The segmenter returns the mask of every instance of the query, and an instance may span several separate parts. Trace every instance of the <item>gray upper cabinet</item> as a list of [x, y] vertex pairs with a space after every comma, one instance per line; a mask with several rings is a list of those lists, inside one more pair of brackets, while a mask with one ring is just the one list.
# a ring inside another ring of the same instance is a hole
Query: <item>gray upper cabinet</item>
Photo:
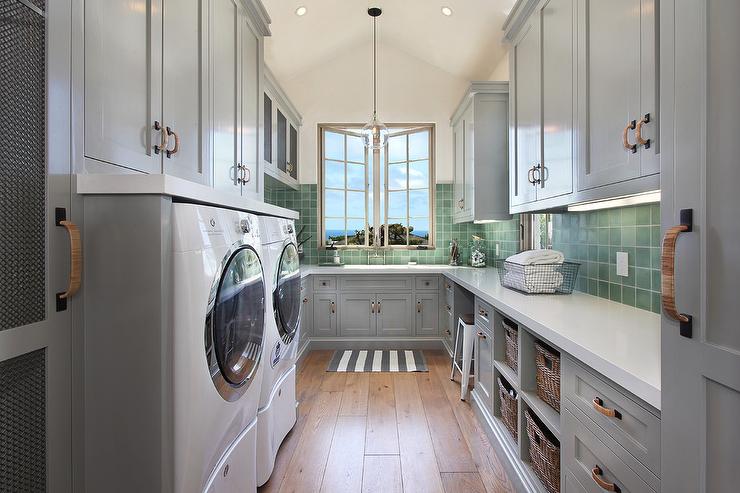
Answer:
[[510, 211], [519, 212], [562, 208], [575, 203], [605, 199], [659, 189], [659, 159], [656, 54], [658, 50], [654, 0], [614, 2], [587, 0], [523, 0], [505, 23], [506, 36], [512, 43], [510, 58], [511, 89], [510, 156]]
[[[579, 134], [587, 136], [579, 142], [578, 157], [578, 173], [579, 191], [608, 186], [659, 173], [659, 143], [655, 140], [658, 126], [656, 56], [657, 51], [655, 2], [651, 0], [629, 0], [614, 2], [578, 0], [578, 25], [584, 27], [578, 31], [578, 85], [581, 89], [578, 102]], [[636, 127], [639, 123], [643, 140], [650, 140], [650, 144], [637, 143]]]
[[511, 74], [511, 113], [512, 117], [510, 125], [510, 202], [511, 208], [536, 201], [536, 189], [534, 185], [534, 171], [540, 160], [541, 115], [540, 111], [539, 26], [532, 18], [523, 28], [519, 36], [512, 45], [510, 54]]
[[263, 38], [254, 27], [252, 21], [246, 16], [242, 19], [241, 46], [241, 130], [240, 140], [241, 142], [240, 159], [242, 179], [242, 194], [255, 195], [259, 193], [262, 177], [260, 172], [261, 168], [260, 147], [260, 112], [263, 94], [261, 89], [263, 49]]
[[206, 20], [208, 16], [208, 2], [204, 0], [192, 2], [163, 2], [163, 27], [163, 85], [166, 89], [162, 94], [163, 111], [162, 116], [163, 123], [174, 133], [169, 149], [175, 150], [173, 145], [180, 144], [176, 152], [163, 152], [163, 172], [195, 182], [208, 183], [210, 174], [209, 143], [208, 127], [203, 120], [209, 109], [208, 78], [208, 38], [197, 34], [210, 32]]
[[126, 8], [119, 2], [85, 0], [84, 14], [74, 18], [74, 30], [84, 34], [74, 40], [73, 51], [76, 83], [73, 101], [75, 114], [80, 115], [75, 136], [79, 172], [126, 172], [163, 173], [238, 194], [261, 195], [261, 136], [263, 37], [269, 33], [267, 14], [258, 0], [156, 1], [145, 3], [146, 12]]
[[84, 32], [84, 42], [75, 53], [84, 53], [84, 60], [77, 64], [82, 68], [84, 125], [83, 138], [85, 169], [106, 163], [134, 170], [152, 173], [160, 173], [163, 155], [154, 149], [161, 144], [162, 131], [154, 128], [162, 128], [162, 2], [158, 0], [143, 4], [148, 12], [140, 13], [124, 2], [112, 2], [105, 0], [86, 0], [84, 4], [84, 28], [77, 32]]
[[263, 123], [265, 130], [263, 141], [264, 153], [263, 164], [265, 173], [294, 188], [298, 188], [298, 169], [300, 154], [300, 127], [302, 123], [302, 118], [293, 104], [277, 82], [273, 74], [265, 67], [263, 104], [264, 110]]
[[212, 160], [214, 171], [214, 187], [219, 190], [240, 194], [241, 190], [241, 174], [237, 168], [240, 158], [240, 147], [238, 126], [239, 116], [240, 76], [239, 72], [240, 64], [236, 62], [239, 51], [239, 18], [236, 0], [212, 0], [211, 5], [211, 19], [212, 27], [210, 40], [212, 57], [211, 62], [212, 105], [211, 120], [211, 136], [213, 144]]
[[[453, 165], [454, 169], [453, 198], [453, 219], [455, 223], [479, 220], [505, 220], [510, 218], [508, 198], [508, 82], [473, 82], [450, 121], [453, 131]], [[476, 187], [481, 192], [476, 194]], [[480, 184], [487, 185], [481, 189]]]
[[512, 141], [510, 148], [511, 171], [510, 176], [510, 202], [513, 213], [556, 206], [572, 200], [573, 186], [574, 124], [575, 61], [574, 0], [550, 0], [539, 3], [514, 39], [510, 60], [512, 77], [511, 121], [510, 130]]

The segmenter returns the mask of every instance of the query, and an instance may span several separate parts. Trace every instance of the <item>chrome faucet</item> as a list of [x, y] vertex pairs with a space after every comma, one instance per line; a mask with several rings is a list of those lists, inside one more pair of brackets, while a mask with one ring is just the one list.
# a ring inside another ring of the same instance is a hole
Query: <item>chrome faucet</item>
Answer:
[[[382, 258], [382, 264], [380, 265], [385, 265], [386, 261], [386, 250], [380, 246], [380, 235], [378, 231], [375, 231], [373, 237], [373, 247], [368, 253], [367, 259], [368, 265], [375, 264], [381, 264], [377, 260]], [[371, 258], [375, 260], [375, 262], [371, 262]], [[383, 252], [381, 257], [380, 252]]]

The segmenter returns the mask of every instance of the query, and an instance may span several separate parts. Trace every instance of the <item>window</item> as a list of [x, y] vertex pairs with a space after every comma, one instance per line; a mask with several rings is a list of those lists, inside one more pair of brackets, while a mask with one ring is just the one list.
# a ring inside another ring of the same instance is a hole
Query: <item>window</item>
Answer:
[[320, 125], [320, 190], [321, 246], [368, 247], [426, 248], [434, 246], [434, 175], [433, 160], [434, 126], [430, 124], [391, 126], [388, 144], [382, 149], [375, 151], [365, 149], [360, 132], [362, 125]]
[[553, 229], [552, 218], [550, 214], [539, 213], [537, 214], [522, 214], [522, 220], [525, 227], [525, 231], [528, 230], [526, 237], [527, 244], [524, 245], [525, 249], [547, 249], [552, 248]]

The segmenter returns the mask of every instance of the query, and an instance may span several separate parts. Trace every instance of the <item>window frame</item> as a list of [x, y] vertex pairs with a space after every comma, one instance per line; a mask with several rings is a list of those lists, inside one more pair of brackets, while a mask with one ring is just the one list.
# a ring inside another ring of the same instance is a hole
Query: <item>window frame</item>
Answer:
[[[373, 227], [375, 231], [381, 225], [387, 223], [388, 209], [388, 169], [389, 159], [386, 145], [383, 162], [380, 162], [379, 151], [366, 150], [366, 183], [365, 187], [366, 205], [366, 232], [364, 245], [334, 245], [337, 249], [432, 250], [436, 248], [436, 179], [435, 175], [436, 165], [436, 123], [394, 123], [386, 125], [392, 134], [394, 129], [404, 130], [394, 135], [408, 134], [418, 131], [429, 130], [429, 182], [428, 186], [429, 196], [429, 238], [426, 245], [409, 245], [409, 236], [407, 231], [406, 245], [388, 245], [388, 228], [384, 228], [383, 246], [369, 244], [369, 228]], [[325, 181], [324, 130], [347, 135], [359, 135], [364, 124], [356, 123], [318, 123], [317, 128], [318, 155], [317, 194], [317, 219], [319, 240], [318, 249], [327, 249], [324, 207]], [[414, 189], [409, 188], [407, 180], [407, 211], [406, 220], [410, 222], [408, 197], [408, 193]], [[385, 179], [385, 186], [381, 191], [381, 165]], [[368, 223], [369, 211], [372, 210], [373, 224]], [[368, 173], [368, 167], [372, 162], [372, 177]], [[383, 218], [380, 217], [381, 199], [383, 204]], [[373, 192], [373, 201], [368, 200], [371, 188]], [[347, 159], [345, 142], [345, 175]], [[408, 163], [422, 160], [406, 160], [408, 172]]]

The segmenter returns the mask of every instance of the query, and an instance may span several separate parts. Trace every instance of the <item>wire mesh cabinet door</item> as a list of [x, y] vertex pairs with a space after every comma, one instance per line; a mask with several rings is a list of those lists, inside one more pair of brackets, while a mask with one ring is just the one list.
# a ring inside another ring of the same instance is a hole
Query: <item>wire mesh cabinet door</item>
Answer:
[[70, 315], [80, 277], [70, 266], [80, 267], [79, 232], [72, 221], [70, 185], [69, 42], [70, 1], [22, 0], [0, 0], [0, 171], [0, 226], [2, 233], [0, 245], [0, 434], [0, 488], [4, 491], [71, 491], [71, 356]]

